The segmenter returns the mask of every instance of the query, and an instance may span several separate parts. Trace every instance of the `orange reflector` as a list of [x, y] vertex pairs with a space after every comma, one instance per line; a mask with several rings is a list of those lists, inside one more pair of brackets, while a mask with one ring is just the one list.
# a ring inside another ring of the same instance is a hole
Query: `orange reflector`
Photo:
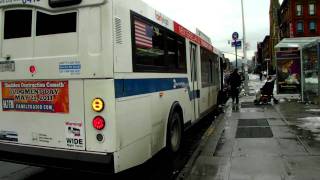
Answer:
[[99, 112], [103, 111], [104, 107], [104, 101], [100, 98], [95, 98], [92, 103], [92, 108], [95, 112]]

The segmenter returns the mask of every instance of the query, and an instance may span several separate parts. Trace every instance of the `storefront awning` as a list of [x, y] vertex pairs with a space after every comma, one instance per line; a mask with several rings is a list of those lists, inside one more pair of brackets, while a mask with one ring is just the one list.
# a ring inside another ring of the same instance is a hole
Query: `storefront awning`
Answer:
[[301, 49], [305, 47], [315, 43], [320, 42], [320, 37], [304, 37], [300, 38], [285, 38], [276, 45], [275, 48], [297, 48]]

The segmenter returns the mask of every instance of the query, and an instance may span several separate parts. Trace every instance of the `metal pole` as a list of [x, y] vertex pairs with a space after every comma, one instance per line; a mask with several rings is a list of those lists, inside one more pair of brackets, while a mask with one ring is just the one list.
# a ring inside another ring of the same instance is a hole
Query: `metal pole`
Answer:
[[241, 0], [242, 16], [243, 32], [243, 46], [244, 62], [243, 62], [245, 69], [244, 67], [245, 75], [245, 81], [244, 83], [246, 94], [249, 94], [249, 90], [248, 83], [249, 79], [248, 74], [247, 55], [246, 38], [245, 21], [244, 15], [244, 11], [243, 0]]
[[305, 81], [303, 67], [304, 69], [303, 64], [303, 48], [301, 48], [299, 49], [300, 53], [300, 66], [301, 70], [300, 68], [301, 74], [301, 80], [300, 84], [301, 84], [300, 90], [301, 92], [300, 91], [301, 97], [301, 101], [304, 102], [305, 102], [305, 98], [304, 89]]
[[269, 75], [269, 60], [267, 60], [267, 78]]
[[235, 41], [235, 49], [236, 63], [236, 68], [238, 68], [238, 62], [237, 49], [237, 43], [236, 45], [237, 41]]

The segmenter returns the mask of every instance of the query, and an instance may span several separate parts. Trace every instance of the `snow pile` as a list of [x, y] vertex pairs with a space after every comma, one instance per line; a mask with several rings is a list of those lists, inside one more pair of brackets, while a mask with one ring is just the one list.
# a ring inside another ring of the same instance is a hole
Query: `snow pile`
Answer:
[[314, 84], [318, 84], [318, 78], [305, 78], [305, 82], [308, 83]]
[[303, 118], [299, 118], [298, 121], [299, 119], [302, 123], [302, 124], [298, 126], [304, 129], [307, 130], [308, 130], [314, 133], [320, 133], [320, 117], [307, 117]]
[[249, 80], [259, 80], [260, 79], [259, 75], [253, 74], [249, 74]]
[[320, 109], [307, 109], [309, 110], [305, 110], [308, 112], [320, 112]]

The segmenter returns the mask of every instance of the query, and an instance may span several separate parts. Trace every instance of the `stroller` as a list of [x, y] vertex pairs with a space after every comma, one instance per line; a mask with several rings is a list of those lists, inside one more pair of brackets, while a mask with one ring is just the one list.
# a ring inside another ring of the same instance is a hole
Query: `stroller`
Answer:
[[280, 102], [274, 97], [273, 93], [274, 89], [275, 79], [273, 81], [270, 75], [268, 78], [268, 80], [264, 86], [258, 91], [256, 95], [256, 99], [254, 100], [254, 104], [257, 105], [263, 104], [267, 104], [271, 102], [273, 99], [274, 104], [278, 104]]

